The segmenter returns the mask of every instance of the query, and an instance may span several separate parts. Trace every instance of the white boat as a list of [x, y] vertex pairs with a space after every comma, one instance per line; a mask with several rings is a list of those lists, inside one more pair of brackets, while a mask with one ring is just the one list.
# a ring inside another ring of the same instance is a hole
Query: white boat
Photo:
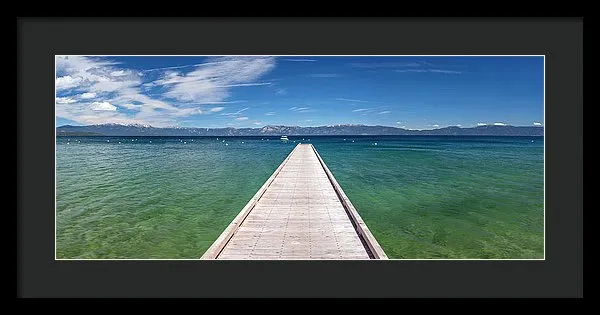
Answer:
[[286, 136], [281, 136], [280, 140], [284, 142], [290, 141], [289, 140], [287, 136]]

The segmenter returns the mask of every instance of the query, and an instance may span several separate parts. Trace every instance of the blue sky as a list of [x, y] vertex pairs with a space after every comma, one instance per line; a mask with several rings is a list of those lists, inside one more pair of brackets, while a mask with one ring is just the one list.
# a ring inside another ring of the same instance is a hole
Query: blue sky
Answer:
[[385, 125], [413, 129], [430, 129], [452, 126], [472, 127], [483, 124], [505, 124], [519, 126], [543, 125], [544, 57], [525, 57], [359, 56], [338, 57], [328, 56], [227, 56], [215, 57], [152, 56], [96, 57], [73, 56], [56, 56], [56, 126], [67, 124], [135, 123], [160, 127], [169, 126], [194, 127], [261, 127], [267, 125], [317, 126], [343, 124]]

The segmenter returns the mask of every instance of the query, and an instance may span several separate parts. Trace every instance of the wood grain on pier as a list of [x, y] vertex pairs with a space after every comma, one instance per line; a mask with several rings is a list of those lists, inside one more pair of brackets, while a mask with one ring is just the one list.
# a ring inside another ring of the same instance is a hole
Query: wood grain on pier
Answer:
[[202, 257], [202, 259], [232, 259], [237, 260], [262, 259], [387, 259], [387, 257], [354, 208], [312, 144], [298, 144], [294, 149]]

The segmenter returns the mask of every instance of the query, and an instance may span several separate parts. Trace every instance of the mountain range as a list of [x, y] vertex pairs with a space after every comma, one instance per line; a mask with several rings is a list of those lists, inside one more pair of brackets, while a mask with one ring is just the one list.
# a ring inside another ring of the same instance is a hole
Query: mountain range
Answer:
[[544, 136], [544, 128], [540, 126], [533, 126], [487, 125], [465, 128], [453, 126], [429, 130], [413, 130], [387, 126], [354, 125], [350, 124], [310, 127], [269, 125], [259, 128], [206, 128], [184, 127], [170, 127], [162, 128], [137, 124], [110, 124], [86, 125], [82, 126], [64, 125], [56, 128], [56, 136], [191, 136], [278, 136], [285, 135], [289, 136], [328, 135], [445, 135], [463, 136], [467, 135], [480, 136]]

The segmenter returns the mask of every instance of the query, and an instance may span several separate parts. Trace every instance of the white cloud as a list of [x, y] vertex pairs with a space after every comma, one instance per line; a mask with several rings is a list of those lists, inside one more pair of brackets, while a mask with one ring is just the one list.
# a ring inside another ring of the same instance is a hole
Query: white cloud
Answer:
[[272, 85], [272, 83], [270, 82], [260, 82], [258, 83], [246, 83], [234, 84], [215, 86], [218, 88], [241, 87], [256, 86], [258, 86]]
[[260, 122], [255, 122], [252, 124], [257, 125], [261, 125], [264, 123]]
[[266, 113], [265, 114], [265, 115], [270, 116], [277, 114], [274, 112], [268, 112]]
[[69, 89], [74, 88], [80, 85], [83, 79], [79, 77], [74, 78], [68, 75], [65, 76], [56, 78], [55, 82], [55, 86], [57, 91], [65, 90]]
[[506, 124], [502, 122], [495, 122], [494, 125], [497, 126], [505, 126]]
[[92, 92], [87, 92], [82, 94], [81, 93], [80, 98], [85, 99], [91, 99], [96, 97], [97, 95], [96, 93]]
[[238, 117], [234, 120], [240, 121], [244, 121], [249, 119], [249, 118], [245, 116], [242, 116]]
[[290, 107], [289, 110], [301, 113], [313, 112], [316, 110], [309, 108], [311, 107]]
[[126, 71], [120, 70], [116, 70], [118, 71], [114, 71], [110, 73], [112, 77], [113, 76], [124, 76], [128, 74]]
[[425, 69], [407, 69], [405, 70], [393, 70], [391, 71], [398, 72], [402, 72], [400, 73], [409, 72], [415, 72], [420, 73], [429, 72]]
[[536, 126], [540, 126], [543, 124], [539, 122], [534, 122], [532, 123]]
[[97, 111], [116, 111], [117, 107], [113, 105], [108, 102], [93, 102], [91, 105], [91, 109]]
[[367, 111], [370, 109], [368, 108], [362, 108], [358, 109], [352, 110], [352, 112], [358, 112]]
[[275, 94], [279, 95], [283, 95], [287, 94], [287, 93], [286, 89], [282, 88], [278, 88], [280, 89], [276, 89]]
[[395, 122], [398, 124], [399, 124], [403, 123], [400, 121]]
[[459, 71], [450, 70], [438, 69], [429, 69], [429, 72], [439, 73], [452, 74], [460, 74], [463, 72]]
[[220, 115], [231, 116], [235, 116], [249, 109], [249, 107], [245, 107], [247, 108], [244, 108], [235, 112], [225, 113], [224, 113]]
[[439, 125], [438, 124], [434, 124], [431, 126], [435, 127], [439, 127]]
[[304, 121], [308, 122], [312, 122], [314, 120], [310, 119], [307, 119]]
[[369, 103], [369, 101], [356, 99], [339, 98], [337, 98], [334, 100], [349, 102], [354, 102]]
[[61, 76], [56, 79], [55, 85], [57, 90], [63, 90], [75, 88], [84, 88], [91, 92], [112, 92], [117, 91], [122, 88], [137, 86], [141, 83], [138, 73], [127, 69], [117, 69], [114, 67], [115, 63], [95, 58], [79, 56], [56, 56], [56, 70]]
[[[224, 108], [217, 105], [247, 102], [242, 100], [227, 101], [228, 89], [236, 87], [265, 86], [273, 84], [269, 82], [255, 82], [259, 77], [274, 67], [274, 58], [253, 57], [249, 58], [243, 57], [212, 58], [200, 65], [187, 65], [183, 67], [195, 67], [192, 72], [185, 74], [170, 70], [163, 74], [159, 74], [160, 79], [153, 82], [143, 82], [141, 77], [146, 70], [136, 70], [128, 69], [113, 61], [101, 57], [56, 56], [56, 75], [55, 86], [57, 91], [74, 90], [64, 97], [56, 99], [56, 116], [68, 119], [84, 124], [109, 123], [135, 123], [165, 126], [176, 124], [180, 117], [221, 112]], [[167, 91], [171, 97], [175, 96], [176, 102], [159, 99], [152, 95], [164, 96], [164, 93], [146, 95], [155, 86]], [[185, 93], [189, 93], [191, 102], [183, 105], [181, 100], [186, 98]], [[214, 103], [217, 107], [201, 107]], [[119, 111], [118, 107], [129, 109], [129, 111]], [[201, 94], [207, 90], [210, 94]]]
[[155, 83], [166, 87], [167, 91], [164, 96], [175, 99], [182, 102], [195, 102], [200, 103], [224, 101], [229, 95], [228, 88], [232, 87], [266, 85], [272, 84], [270, 83], [255, 83], [253, 82], [270, 71], [275, 67], [275, 58], [271, 57], [219, 57], [209, 59], [206, 66], [198, 67], [194, 70], [186, 74], [181, 74], [174, 72], [169, 73], [161, 79], [155, 81]]
[[478, 124], [477, 122], [477, 126], [484, 126], [488, 124], [479, 122]]
[[379, 114], [388, 114], [392, 112], [390, 111], [381, 111], [383, 112], [379, 112]]
[[77, 102], [78, 101], [69, 97], [56, 97], [55, 103], [56, 102], [58, 104], [68, 104]]

